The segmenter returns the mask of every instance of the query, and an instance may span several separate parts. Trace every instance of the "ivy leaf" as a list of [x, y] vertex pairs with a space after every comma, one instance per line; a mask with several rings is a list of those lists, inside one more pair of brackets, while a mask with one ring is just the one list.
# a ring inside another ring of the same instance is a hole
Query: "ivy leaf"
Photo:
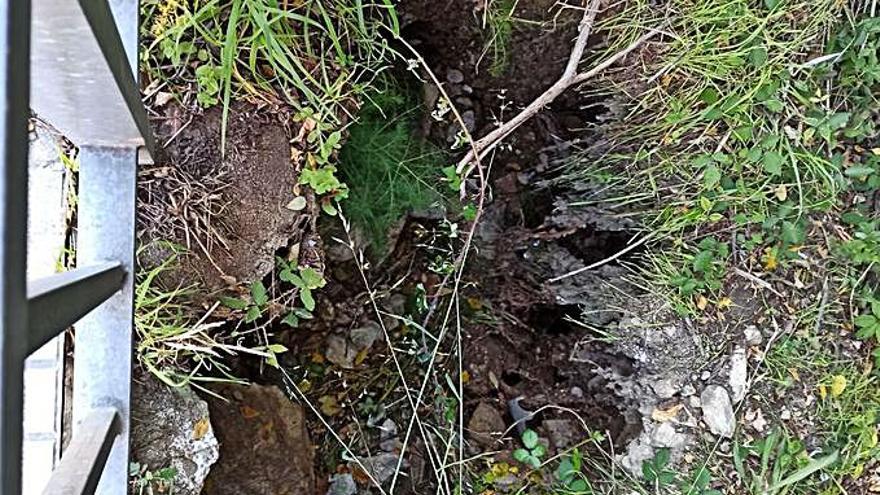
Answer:
[[704, 188], [708, 189], [712, 188], [720, 182], [721, 177], [721, 173], [718, 167], [714, 164], [711, 164], [706, 167], [703, 177], [703, 182]]
[[754, 67], [759, 68], [763, 66], [767, 62], [768, 58], [768, 53], [766, 49], [762, 46], [757, 46], [752, 49], [749, 54], [749, 61]]
[[768, 151], [763, 156], [762, 161], [764, 170], [768, 173], [775, 175], [781, 175], [783, 158], [779, 152], [775, 151]]
[[529, 452], [525, 449], [520, 448], [515, 450], [513, 454], [514, 459], [522, 463], [527, 463], [530, 456]]
[[326, 283], [325, 279], [314, 269], [310, 267], [300, 267], [300, 275], [306, 287], [310, 289], [322, 288]]
[[231, 309], [238, 310], [242, 310], [248, 307], [248, 303], [245, 301], [237, 298], [225, 297], [219, 297], [220, 303]]
[[293, 328], [298, 327], [299, 323], [299, 319], [297, 315], [293, 312], [286, 315], [282, 322], [283, 323]]
[[300, 288], [299, 296], [305, 308], [309, 311], [313, 311], [315, 308], [315, 301], [312, 294], [311, 290], [306, 287]]
[[528, 429], [523, 432], [522, 436], [522, 440], [524, 445], [527, 449], [531, 449], [535, 448], [538, 444], [538, 436], [536, 432], [530, 429]]
[[246, 314], [245, 318], [245, 322], [250, 323], [256, 320], [261, 316], [261, 311], [259, 307], [255, 306], [250, 306]]
[[253, 300], [254, 304], [258, 306], [264, 306], [268, 302], [268, 298], [267, 291], [265, 287], [261, 281], [255, 281], [251, 286], [251, 293]]

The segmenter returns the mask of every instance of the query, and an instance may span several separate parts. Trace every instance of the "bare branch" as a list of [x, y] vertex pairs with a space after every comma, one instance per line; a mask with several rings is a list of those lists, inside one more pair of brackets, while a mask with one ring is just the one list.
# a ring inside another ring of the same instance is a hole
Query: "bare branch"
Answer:
[[545, 107], [551, 103], [561, 94], [571, 86], [583, 83], [587, 80], [596, 76], [626, 56], [652, 37], [658, 34], [659, 30], [653, 29], [622, 50], [616, 53], [586, 72], [577, 72], [580, 63], [597, 14], [600, 0], [591, 0], [590, 5], [585, 9], [583, 17], [579, 25], [579, 33], [574, 45], [565, 70], [560, 79], [511, 119], [473, 143], [471, 150], [462, 158], [457, 167], [457, 172], [461, 173], [465, 168], [470, 167], [463, 175], [468, 176], [473, 168], [471, 163], [475, 158], [479, 161], [486, 157], [502, 140]]

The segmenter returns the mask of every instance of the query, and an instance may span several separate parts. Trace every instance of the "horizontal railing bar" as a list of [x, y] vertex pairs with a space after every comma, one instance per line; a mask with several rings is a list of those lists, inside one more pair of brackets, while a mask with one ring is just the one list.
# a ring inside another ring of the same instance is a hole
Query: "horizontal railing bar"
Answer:
[[56, 335], [73, 324], [119, 290], [126, 274], [119, 262], [108, 262], [56, 274], [29, 282], [27, 289], [28, 300], [27, 305], [28, 320], [27, 343], [27, 354], [34, 352]]
[[58, 466], [53, 472], [47, 486], [43, 491], [43, 495], [85, 495], [94, 493], [100, 480], [103, 469], [111, 450], [115, 436], [120, 432], [120, 418], [115, 408], [96, 408], [78, 425], [68, 447], [64, 453]]
[[33, 0], [30, 68], [33, 74], [30, 90], [32, 108], [39, 117], [48, 122], [79, 146], [130, 147], [144, 146], [151, 155], [155, 150], [155, 143], [147, 112], [142, 102], [137, 77], [137, 0]]

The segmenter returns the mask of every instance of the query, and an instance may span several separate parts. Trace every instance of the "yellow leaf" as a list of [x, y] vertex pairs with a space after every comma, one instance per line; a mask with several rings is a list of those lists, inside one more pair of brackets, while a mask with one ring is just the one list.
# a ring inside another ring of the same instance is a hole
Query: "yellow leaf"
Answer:
[[830, 389], [832, 397], [839, 397], [843, 392], [847, 386], [847, 382], [846, 378], [842, 375], [835, 375], [832, 380], [832, 383]]
[[465, 299], [467, 300], [466, 301], [471, 310], [477, 311], [481, 310], [483, 307], [482, 301], [478, 298], [473, 297], [469, 297]]
[[461, 372], [461, 380], [463, 384], [467, 384], [470, 380], [470, 373], [466, 370]]
[[874, 155], [880, 156], [880, 148], [872, 148], [871, 151]]
[[319, 364], [320, 364], [324, 363], [325, 359], [323, 355], [319, 352], [313, 352], [311, 355], [311, 359], [312, 363]]
[[827, 396], [827, 390], [825, 386], [825, 385], [820, 384], [818, 387], [820, 398], [824, 400]]
[[318, 401], [321, 405], [321, 412], [327, 416], [334, 416], [339, 414], [342, 410], [338, 403], [336, 398], [330, 395], [326, 395], [319, 398]]
[[354, 363], [355, 365], [359, 365], [363, 363], [363, 362], [366, 358], [368, 356], [369, 348], [365, 348], [358, 352], [355, 358]]
[[728, 297], [723, 297], [717, 301], [716, 306], [720, 309], [726, 309], [733, 305], [733, 301]]
[[201, 440], [208, 432], [210, 428], [209, 418], [204, 418], [197, 421], [194, 426], [193, 431], [193, 440]]
[[763, 258], [764, 264], [764, 269], [767, 271], [772, 271], [776, 269], [778, 265], [778, 261], [774, 250], [769, 248], [765, 250], [765, 254]]
[[671, 420], [675, 418], [680, 410], [683, 408], [683, 404], [678, 404], [676, 405], [664, 410], [657, 408], [654, 409], [651, 416], [654, 421], [661, 422], [666, 422]]
[[696, 306], [697, 304], [698, 309], [703, 310], [705, 310], [708, 304], [708, 299], [700, 294], [697, 299]]

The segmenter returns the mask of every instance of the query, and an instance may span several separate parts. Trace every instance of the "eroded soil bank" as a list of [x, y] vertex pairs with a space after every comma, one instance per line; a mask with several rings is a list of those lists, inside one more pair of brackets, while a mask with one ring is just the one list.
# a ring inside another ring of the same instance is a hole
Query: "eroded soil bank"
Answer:
[[[792, 328], [779, 316], [815, 307], [825, 268], [804, 257], [805, 272], [792, 282], [770, 279], [786, 288], [787, 299], [762, 278], [740, 271], [719, 281], [724, 297], [714, 301], [696, 299], [712, 316], [683, 318], [637, 275], [644, 249], [631, 247], [642, 231], [636, 210], [605, 206], [606, 185], [597, 180], [558, 181], [576, 152], [579, 160], [599, 159], [608, 127], [624, 104], [588, 85], [570, 89], [511, 134], [487, 160], [485, 200], [460, 279], [455, 268], [473, 225], [448, 172], [429, 178], [449, 199], [409, 212], [388, 231], [386, 250], [366, 242], [365, 227], [347, 222], [345, 200], [328, 216], [327, 204], [301, 182], [313, 123], [280, 104], [236, 103], [231, 110], [225, 153], [221, 153], [220, 113], [157, 104], [154, 122], [168, 154], [142, 173], [140, 214], [145, 266], [155, 266], [177, 250], [157, 240], [183, 245], [178, 266], [161, 274], [165, 286], [200, 284], [193, 306], [208, 314], [195, 325], [209, 340], [221, 328], [231, 357], [223, 368], [209, 362], [201, 369], [224, 383], [191, 382], [204, 401], [192, 407], [200, 413], [180, 419], [186, 437], [181, 452], [198, 444], [211, 471], [172, 461], [204, 483], [203, 493], [312, 493], [342, 495], [374, 493], [624, 493], [655, 490], [677, 470], [702, 495], [711, 494], [704, 460], [717, 452], [735, 459], [742, 451], [740, 440], [764, 448], [769, 430], [763, 412], [777, 407], [800, 432], [809, 448], [819, 449], [817, 427], [805, 416], [814, 399], [793, 370], [766, 372], [759, 399], [746, 395], [775, 343]], [[560, 76], [567, 62], [583, 11], [546, 0], [495, 2], [409, 0], [398, 6], [402, 37], [421, 53], [443, 91], [417, 62], [396, 69], [395, 77], [409, 77], [421, 100], [412, 139], [450, 152], [449, 162], [463, 152], [461, 128], [446, 106], [452, 102], [470, 134], [482, 137], [543, 93]], [[613, 75], [619, 80], [664, 49], [653, 46], [632, 53], [630, 63]], [[559, 467], [576, 460], [578, 477], [604, 483], [592, 492]], [[139, 462], [155, 464], [156, 443], [180, 440], [156, 439]], [[601, 52], [607, 40], [593, 35], [588, 49]], [[840, 346], [856, 355], [860, 346], [846, 339]], [[766, 382], [796, 384], [783, 393]], [[822, 322], [826, 295], [822, 295], [817, 311]], [[167, 401], [188, 403], [192, 394]], [[747, 493], [739, 484], [728, 493]], [[158, 400], [144, 400], [146, 410]]]

